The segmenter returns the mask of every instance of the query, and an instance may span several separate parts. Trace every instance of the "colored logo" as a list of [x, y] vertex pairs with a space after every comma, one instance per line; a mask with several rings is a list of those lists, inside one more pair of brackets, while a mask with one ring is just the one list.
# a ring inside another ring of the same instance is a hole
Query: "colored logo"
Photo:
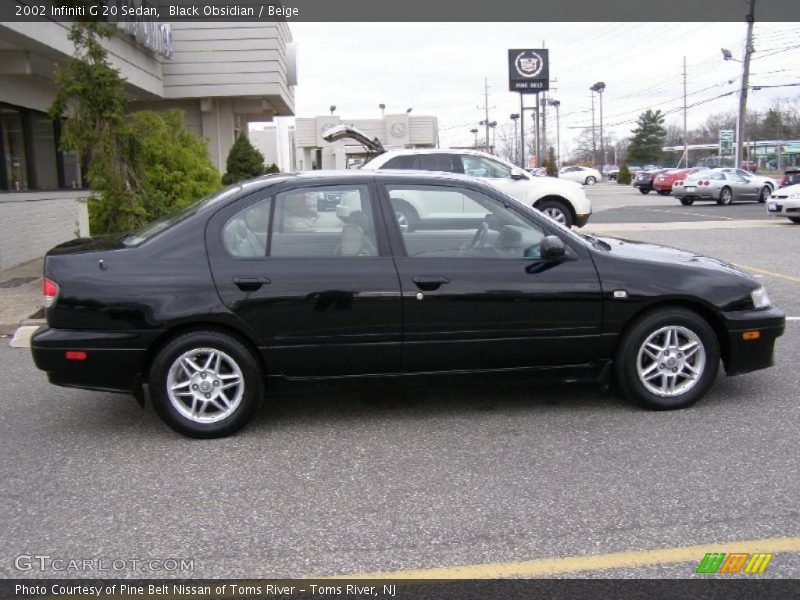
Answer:
[[741, 572], [750, 574], [759, 573], [763, 573], [774, 555], [771, 553], [707, 553], [695, 571], [698, 573], [710, 574], [717, 573], [736, 574]]
[[532, 78], [537, 76], [541, 73], [545, 63], [541, 56], [533, 50], [527, 50], [517, 55], [514, 63], [518, 74], [526, 78]]

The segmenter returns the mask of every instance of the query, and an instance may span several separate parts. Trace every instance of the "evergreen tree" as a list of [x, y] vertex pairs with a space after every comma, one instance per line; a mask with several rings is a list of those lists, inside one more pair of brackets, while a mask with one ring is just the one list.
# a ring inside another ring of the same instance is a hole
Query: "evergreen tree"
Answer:
[[631, 183], [631, 174], [628, 165], [624, 163], [621, 167], [619, 172], [617, 176], [617, 183], [623, 185], [627, 185]]
[[223, 184], [228, 185], [235, 183], [239, 181], [256, 177], [263, 174], [265, 170], [264, 158], [261, 152], [256, 149], [249, 140], [246, 135], [242, 134], [237, 137], [232, 147], [227, 158], [226, 167], [226, 172], [223, 176], [222, 180]]
[[640, 115], [637, 121], [637, 127], [631, 132], [634, 134], [629, 146], [627, 158], [629, 162], [648, 163], [658, 163], [662, 156], [662, 148], [666, 140], [667, 132], [664, 126], [664, 116], [660, 110], [654, 111], [650, 109]]
[[265, 174], [275, 174], [280, 173], [280, 169], [275, 163], [271, 163], [265, 170]]
[[554, 148], [551, 145], [548, 149], [546, 160], [542, 162], [542, 166], [545, 167], [547, 175], [553, 177], [557, 177], [558, 173]]

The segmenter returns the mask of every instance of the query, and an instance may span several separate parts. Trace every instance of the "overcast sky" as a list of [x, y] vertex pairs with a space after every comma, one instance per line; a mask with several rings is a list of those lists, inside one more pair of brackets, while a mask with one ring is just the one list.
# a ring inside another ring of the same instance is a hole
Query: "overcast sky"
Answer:
[[[735, 57], [742, 58], [746, 28], [745, 22], [735, 23], [686, 23], [291, 23], [291, 30], [298, 47], [298, 85], [296, 89], [296, 116], [307, 117], [326, 114], [333, 103], [343, 119], [373, 118], [380, 117], [379, 103], [386, 103], [387, 113], [402, 112], [412, 106], [414, 113], [438, 116], [441, 146], [471, 145], [474, 136], [469, 132], [482, 118], [484, 76], [488, 79], [490, 118], [503, 127], [511, 127], [510, 113], [519, 111], [519, 95], [508, 91], [506, 49], [548, 47], [550, 54], [551, 97], [561, 100], [562, 155], [566, 155], [581, 127], [591, 126], [590, 86], [597, 81], [605, 81], [604, 122], [606, 131], [617, 137], [626, 137], [639, 113], [650, 107], [668, 113], [667, 122], [682, 123], [682, 59], [688, 58], [688, 105], [706, 101], [689, 110], [689, 128], [700, 124], [710, 113], [737, 110], [737, 94], [711, 101], [716, 96], [737, 89], [742, 64], [723, 61], [720, 48], [729, 48]], [[800, 23], [755, 23], [755, 52], [751, 70], [751, 84], [774, 85], [800, 82]], [[750, 92], [750, 107], [763, 110], [776, 98], [800, 97], [800, 87], [786, 87]], [[548, 120], [548, 131], [554, 131], [556, 119]]]

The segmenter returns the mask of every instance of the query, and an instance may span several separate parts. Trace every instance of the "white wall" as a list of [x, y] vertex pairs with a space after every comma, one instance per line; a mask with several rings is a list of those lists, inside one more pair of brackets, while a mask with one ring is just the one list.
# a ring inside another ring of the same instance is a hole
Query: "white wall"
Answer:
[[53, 246], [77, 237], [89, 235], [88, 211], [85, 199], [87, 191], [77, 192], [56, 191], [46, 192], [0, 193], [0, 271], [41, 256]]

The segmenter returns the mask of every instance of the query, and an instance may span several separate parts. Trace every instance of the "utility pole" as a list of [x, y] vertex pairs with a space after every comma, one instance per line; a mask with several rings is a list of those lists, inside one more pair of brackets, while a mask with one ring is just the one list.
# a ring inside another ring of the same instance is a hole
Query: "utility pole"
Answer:
[[485, 143], [486, 147], [485, 150], [488, 154], [490, 141], [489, 136], [489, 124], [488, 89], [489, 87], [487, 78], [485, 77], [484, 93], [485, 99], [484, 97], [485, 121], [484, 119], [485, 127]]
[[755, 0], [750, 0], [749, 5], [749, 12], [746, 17], [747, 25], [747, 34], [744, 58], [743, 63], [743, 70], [739, 102], [739, 111], [737, 125], [738, 130], [736, 148], [736, 163], [735, 167], [740, 167], [743, 156], [743, 142], [746, 136], [746, 113], [748, 94], [750, 65], [751, 55], [754, 50], [753, 45], [753, 30], [754, 22]]
[[527, 163], [526, 156], [524, 136], [524, 99], [525, 95], [520, 92], [520, 118], [520, 167], [524, 169]]
[[596, 133], [595, 128], [595, 116], [594, 97], [594, 93], [595, 92], [591, 91], [591, 102], [592, 124], [592, 166], [596, 167], [597, 165]]
[[541, 142], [540, 137], [540, 122], [539, 117], [540, 107], [540, 103], [539, 99], [540, 93], [536, 91], [535, 96], [535, 113], [534, 118], [535, 140], [535, 147], [536, 167], [541, 166], [541, 159], [540, 146]]
[[[684, 55], [683, 60], [683, 129], [684, 151], [682, 159], [684, 162], [684, 167], [688, 168], [688, 149], [687, 126], [687, 73], [686, 58]], [[680, 166], [680, 160], [678, 166]]]
[[542, 128], [543, 150], [544, 155], [547, 156], [548, 154], [547, 139], [546, 130], [547, 132], [547, 127], [546, 110], [548, 103], [546, 91], [543, 96], [542, 107]]

